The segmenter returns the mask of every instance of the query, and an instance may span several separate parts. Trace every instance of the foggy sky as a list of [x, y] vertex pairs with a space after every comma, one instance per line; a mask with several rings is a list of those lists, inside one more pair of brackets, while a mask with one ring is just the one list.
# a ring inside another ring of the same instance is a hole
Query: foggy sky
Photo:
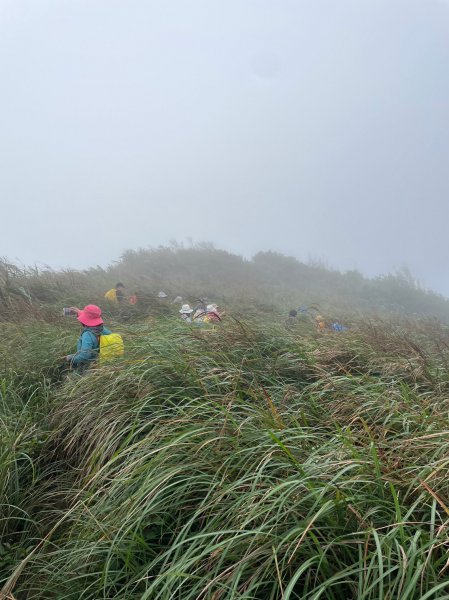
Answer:
[[125, 249], [152, 246], [175, 240], [213, 241], [217, 246], [249, 256], [261, 249], [277, 250], [305, 260], [319, 257], [338, 269], [358, 269], [371, 276], [407, 265], [422, 284], [449, 295], [448, 257], [449, 193], [449, 1], [441, 0], [0, 0], [0, 196], [2, 220], [0, 254], [23, 262], [82, 268], [112, 262]]

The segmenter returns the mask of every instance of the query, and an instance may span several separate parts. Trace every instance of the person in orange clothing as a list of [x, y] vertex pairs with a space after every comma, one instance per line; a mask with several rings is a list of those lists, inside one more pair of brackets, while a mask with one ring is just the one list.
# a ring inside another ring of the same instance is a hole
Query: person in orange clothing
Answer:
[[324, 332], [324, 331], [326, 328], [326, 324], [322, 316], [321, 315], [317, 315], [315, 318], [315, 322], [317, 331], [320, 333]]

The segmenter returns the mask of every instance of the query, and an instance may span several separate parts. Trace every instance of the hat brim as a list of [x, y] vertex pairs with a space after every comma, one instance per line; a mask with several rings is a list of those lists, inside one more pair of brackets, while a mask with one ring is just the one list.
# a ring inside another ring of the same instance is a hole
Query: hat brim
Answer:
[[104, 323], [101, 317], [95, 317], [89, 316], [84, 310], [80, 311], [77, 318], [80, 323], [86, 326], [98, 326], [103, 324]]

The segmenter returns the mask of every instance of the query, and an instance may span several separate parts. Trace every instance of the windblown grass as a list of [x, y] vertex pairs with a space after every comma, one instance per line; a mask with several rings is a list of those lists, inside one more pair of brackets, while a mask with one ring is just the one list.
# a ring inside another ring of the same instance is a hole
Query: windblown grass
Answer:
[[[16, 535], [4, 568], [5, 591], [20, 599], [106, 599], [190, 600], [395, 599], [408, 600], [449, 598], [447, 531], [449, 515], [449, 441], [448, 332], [436, 322], [367, 323], [341, 335], [316, 336], [255, 320], [246, 323], [230, 319], [217, 329], [188, 328], [168, 319], [124, 326], [128, 354], [122, 361], [49, 388], [48, 379], [36, 370], [28, 376], [38, 392], [30, 395], [9, 370], [10, 383], [18, 396], [3, 402], [6, 459], [0, 463], [0, 484], [8, 505], [24, 509], [25, 525], [19, 524], [16, 508], [2, 522], [8, 535]], [[38, 450], [22, 463], [19, 436], [26, 448], [38, 422]], [[55, 330], [45, 345], [59, 352], [71, 329]], [[13, 366], [37, 364], [24, 347]], [[7, 347], [15, 337], [10, 328]]]

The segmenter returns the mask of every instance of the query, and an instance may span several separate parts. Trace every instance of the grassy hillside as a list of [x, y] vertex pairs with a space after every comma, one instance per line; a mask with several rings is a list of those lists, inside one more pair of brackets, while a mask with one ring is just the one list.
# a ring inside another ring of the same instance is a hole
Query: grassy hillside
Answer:
[[[91, 369], [86, 376], [61, 379], [56, 360], [74, 347], [79, 329], [74, 319], [59, 317], [61, 302], [71, 299], [84, 303], [121, 275], [125, 260], [109, 272], [73, 274], [27, 274], [20, 273], [10, 287], [23, 287], [32, 299], [5, 294], [0, 351], [0, 598], [6, 599], [291, 600], [401, 599], [408, 600], [449, 598], [447, 535], [449, 496], [447, 466], [449, 459], [449, 327], [433, 317], [351, 315], [351, 328], [346, 332], [318, 334], [309, 322], [285, 325], [282, 285], [273, 283], [271, 300], [248, 309], [243, 296], [236, 296], [223, 323], [214, 327], [190, 327], [180, 322], [174, 306], [153, 302], [132, 312], [107, 311], [107, 324], [124, 335], [127, 355], [111, 365]], [[147, 284], [173, 293], [182, 287], [178, 278], [176, 285]], [[55, 295], [36, 301], [38, 283]], [[234, 292], [223, 277], [219, 284], [226, 299]], [[159, 251], [176, 261], [182, 251]], [[138, 267], [126, 271], [138, 280]]]
[[115, 366], [94, 370], [85, 378], [51, 386], [51, 363], [32, 351], [44, 337], [49, 357], [59, 354], [70, 336], [69, 328], [29, 325], [20, 330], [30, 343], [15, 349], [18, 332], [11, 324], [3, 328], [3, 363], [0, 482], [2, 498], [2, 578], [16, 598], [380, 598], [441, 598], [449, 583], [446, 573], [447, 474], [448, 332], [432, 322], [393, 326], [377, 323], [341, 335], [305, 336], [277, 325], [229, 322], [217, 330], [193, 330], [163, 318], [153, 323], [127, 326], [127, 359]]
[[316, 304], [329, 315], [351, 317], [355, 314], [377, 313], [382, 315], [395, 314], [434, 316], [449, 323], [449, 300], [440, 295], [420, 288], [408, 271], [367, 280], [357, 270], [344, 273], [302, 263], [293, 258], [270, 252], [260, 252], [250, 260], [206, 245], [185, 248], [175, 245], [170, 247], [136, 251], [127, 251], [118, 262], [106, 269], [96, 268], [81, 272], [67, 270], [59, 273], [46, 269], [19, 268], [4, 261], [0, 263], [0, 318], [7, 319], [26, 313], [41, 317], [47, 306], [57, 303], [61, 306], [92, 301], [103, 303], [103, 293], [118, 281], [123, 281], [130, 292], [138, 289], [146, 298], [146, 306], [157, 309], [156, 295], [161, 288], [172, 297], [180, 295], [190, 302], [204, 295], [219, 301], [243, 314], [250, 314], [254, 309], [284, 312], [304, 304]]

